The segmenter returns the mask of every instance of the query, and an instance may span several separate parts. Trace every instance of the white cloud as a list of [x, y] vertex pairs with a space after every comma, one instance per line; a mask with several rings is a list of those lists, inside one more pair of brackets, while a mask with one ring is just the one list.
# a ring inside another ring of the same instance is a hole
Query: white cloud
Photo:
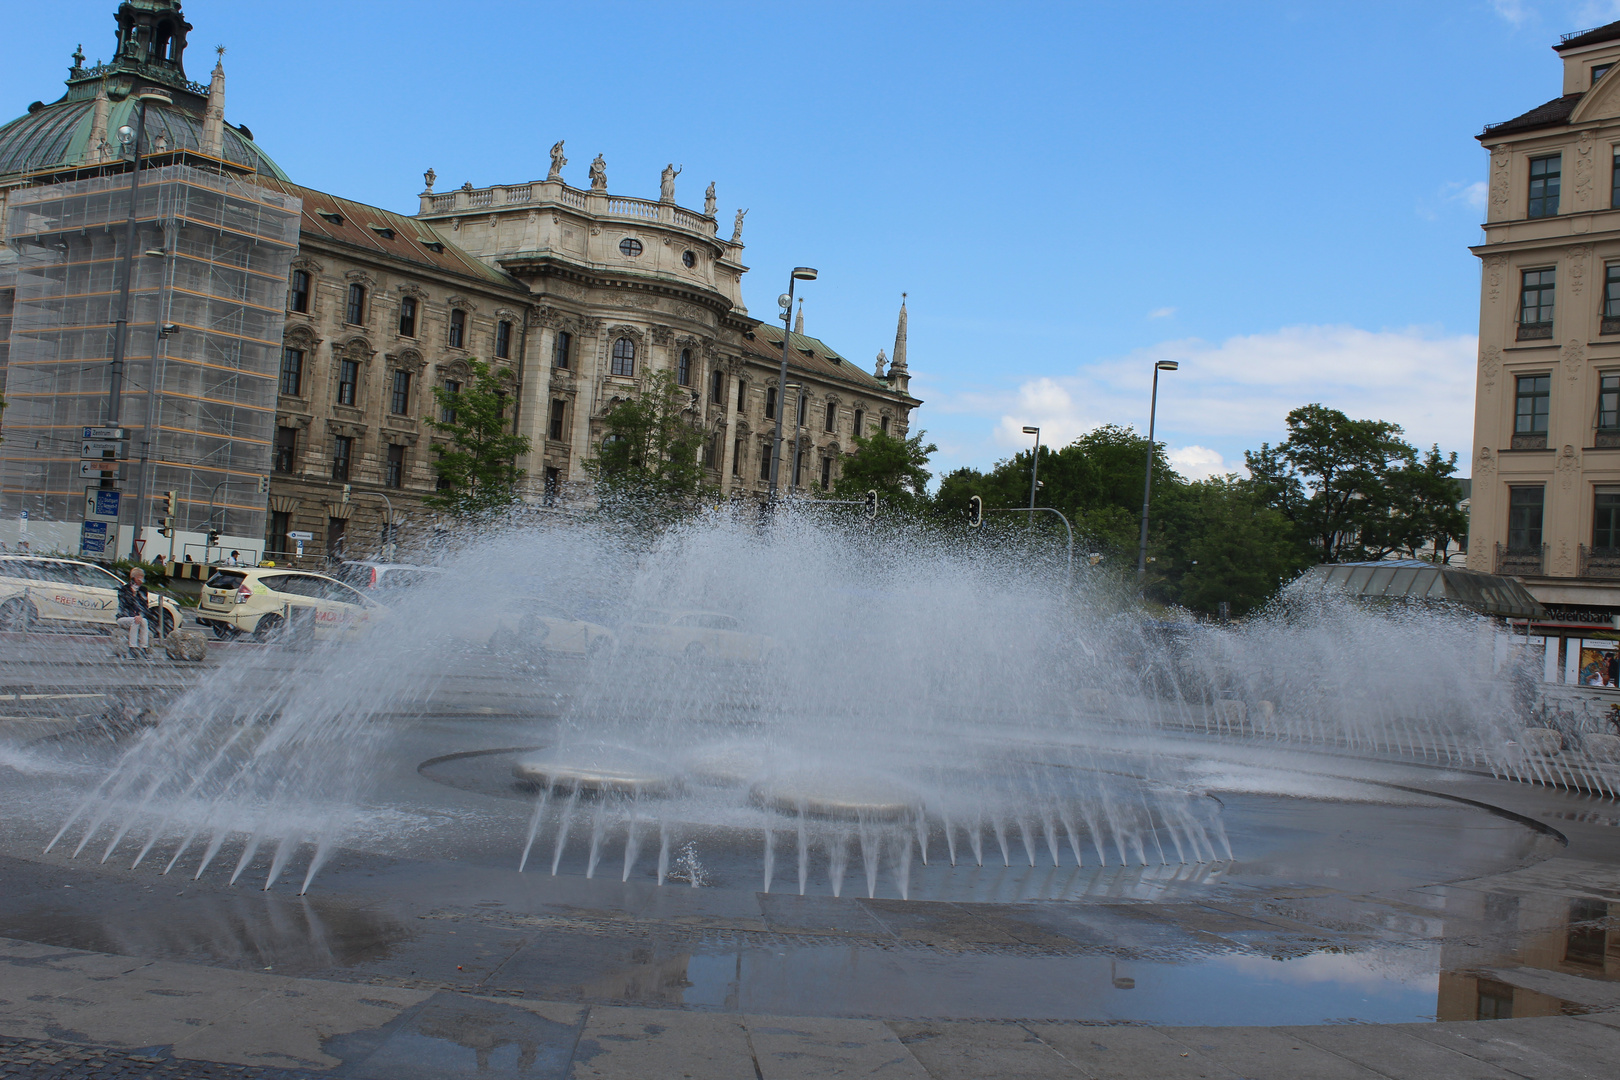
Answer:
[[1489, 185], [1484, 181], [1477, 181], [1469, 184], [1455, 183], [1447, 185], [1446, 196], [1449, 200], [1462, 203], [1477, 212], [1485, 211]]
[[1148, 314], [1148, 318], [1153, 319], [1167, 318], [1173, 316], [1176, 312], [1178, 308], [1171, 306], [1156, 308]]
[[1189, 475], [1233, 468], [1244, 450], [1284, 438], [1287, 412], [1316, 401], [1355, 417], [1400, 423], [1412, 443], [1459, 451], [1466, 472], [1472, 433], [1477, 340], [1473, 335], [1442, 336], [1420, 329], [1370, 331], [1348, 326], [1298, 326], [1234, 338], [1215, 344], [1196, 339], [1170, 340], [1124, 357], [1100, 360], [1072, 374], [1029, 378], [1009, 394], [965, 396], [945, 406], [951, 410], [998, 417], [992, 440], [1003, 450], [1023, 449], [1032, 441], [1020, 428], [1040, 425], [1044, 444], [1059, 446], [1100, 425], [1112, 422], [1145, 431], [1154, 360], [1180, 360], [1180, 370], [1161, 374], [1156, 437], [1178, 449]]
[[1203, 479], [1240, 470], [1227, 465], [1222, 454], [1216, 450], [1196, 445], [1167, 448], [1167, 457], [1173, 469], [1186, 479]]
[[1497, 14], [1515, 27], [1522, 25], [1532, 14], [1531, 9], [1521, 0], [1492, 0], [1492, 5]]

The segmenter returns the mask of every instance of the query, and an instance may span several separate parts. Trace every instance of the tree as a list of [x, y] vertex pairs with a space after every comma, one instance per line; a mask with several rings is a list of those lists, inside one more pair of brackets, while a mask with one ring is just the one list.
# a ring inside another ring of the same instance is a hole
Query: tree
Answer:
[[431, 429], [449, 438], [432, 446], [439, 490], [423, 499], [425, 506], [461, 517], [479, 516], [511, 504], [518, 499], [517, 486], [526, 473], [517, 467], [514, 459], [530, 450], [530, 439], [514, 433], [504, 415], [509, 374], [494, 370], [487, 363], [473, 359], [471, 383], [456, 391], [433, 387], [440, 418], [427, 420]]
[[1377, 550], [1378, 555], [1399, 551], [1415, 557], [1419, 549], [1431, 544], [1436, 552], [1443, 552], [1452, 540], [1466, 541], [1468, 518], [1461, 505], [1462, 488], [1454, 477], [1458, 455], [1454, 452], [1443, 456], [1436, 445], [1431, 445], [1420, 460], [1412, 460], [1391, 472], [1386, 483], [1388, 517], [1368, 523], [1363, 546]]
[[695, 496], [703, 485], [703, 469], [700, 457], [705, 433], [693, 420], [693, 396], [690, 391], [677, 385], [668, 370], [651, 374], [639, 396], [617, 401], [602, 418], [606, 431], [596, 458], [586, 464], [602, 485], [617, 492], [674, 496]]
[[931, 477], [926, 467], [930, 457], [939, 448], [933, 443], [923, 444], [924, 431], [903, 440], [876, 430], [870, 437], [854, 437], [856, 452], [844, 461], [840, 476], [834, 486], [834, 493], [843, 499], [860, 499], [870, 490], [877, 491], [881, 499], [907, 510], [917, 510], [926, 504], [926, 487]]
[[1155, 536], [1160, 554], [1149, 591], [1159, 599], [1213, 615], [1225, 601], [1234, 616], [1242, 616], [1264, 605], [1276, 590], [1314, 562], [1310, 549], [1299, 541], [1291, 523], [1266, 502], [1254, 484], [1231, 475], [1171, 487], [1155, 503]]
[[1415, 463], [1416, 449], [1401, 439], [1401, 426], [1383, 421], [1351, 420], [1343, 413], [1316, 403], [1294, 409], [1287, 417], [1288, 438], [1275, 447], [1264, 443], [1259, 451], [1246, 452], [1245, 457], [1253, 482], [1264, 500], [1289, 520], [1323, 563], [1365, 557], [1369, 545], [1378, 548], [1385, 520], [1391, 515], [1391, 473]]

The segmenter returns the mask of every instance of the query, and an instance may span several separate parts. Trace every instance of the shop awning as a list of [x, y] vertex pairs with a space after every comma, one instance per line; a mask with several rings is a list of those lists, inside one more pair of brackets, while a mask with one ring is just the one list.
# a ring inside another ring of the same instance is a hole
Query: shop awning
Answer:
[[1547, 616], [1541, 604], [1516, 579], [1417, 560], [1384, 561], [1319, 565], [1306, 572], [1300, 582], [1307, 585], [1314, 577], [1322, 588], [1336, 587], [1361, 598], [1401, 598], [1451, 602], [1483, 614], [1522, 619], [1542, 619]]

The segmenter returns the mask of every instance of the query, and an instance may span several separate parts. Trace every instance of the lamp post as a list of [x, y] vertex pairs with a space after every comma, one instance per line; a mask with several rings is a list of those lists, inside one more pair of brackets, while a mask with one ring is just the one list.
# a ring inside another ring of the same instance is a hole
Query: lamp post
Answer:
[[1038, 457], [1040, 445], [1040, 428], [1036, 426], [1023, 426], [1022, 431], [1026, 434], [1033, 434], [1035, 438], [1034, 454], [1032, 460], [1031, 483], [1029, 503], [1029, 529], [1033, 526], [1036, 493], [1037, 488]]
[[791, 271], [789, 291], [780, 298], [784, 334], [778, 384], [770, 477], [770, 498], [773, 503], [777, 499], [782, 441], [782, 430], [791, 330], [792, 301], [797, 280], [811, 281], [817, 279], [817, 270], [807, 267], [796, 267]]
[[1180, 363], [1172, 360], [1158, 360], [1154, 367], [1152, 390], [1150, 402], [1150, 423], [1149, 427], [1143, 504], [1140, 529], [1138, 568], [1138, 584], [1145, 580], [1147, 555], [1149, 508], [1154, 450], [1154, 436], [1156, 416], [1156, 403], [1157, 385], [1160, 371], [1176, 371]]

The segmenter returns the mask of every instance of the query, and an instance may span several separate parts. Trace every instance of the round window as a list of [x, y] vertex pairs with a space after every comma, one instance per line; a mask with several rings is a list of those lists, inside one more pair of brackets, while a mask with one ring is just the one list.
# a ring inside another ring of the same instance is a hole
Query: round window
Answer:
[[693, 252], [688, 250], [683, 253], [682, 258], [682, 262], [685, 267], [689, 269], [695, 267], [696, 262], [696, 258]]
[[629, 257], [636, 257], [643, 253], [643, 246], [640, 241], [632, 238], [627, 238], [620, 240], [619, 249], [624, 256]]

